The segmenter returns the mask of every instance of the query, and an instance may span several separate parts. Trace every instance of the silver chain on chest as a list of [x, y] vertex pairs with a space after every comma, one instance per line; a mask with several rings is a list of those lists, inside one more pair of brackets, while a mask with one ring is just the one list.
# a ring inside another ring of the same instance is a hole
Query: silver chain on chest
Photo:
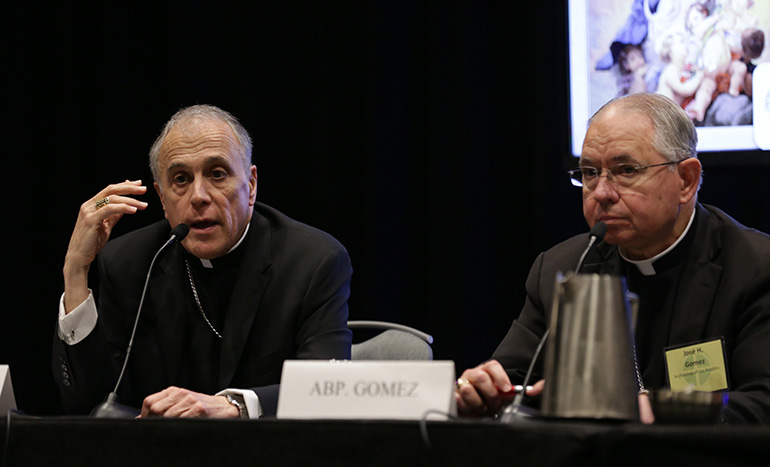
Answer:
[[189, 263], [187, 259], [185, 259], [185, 264], [189, 281], [193, 294], [195, 302], [203, 318], [209, 327], [218, 338], [222, 340], [222, 335], [216, 330], [209, 320], [207, 316], [202, 307], [192, 275], [191, 270]]
[[632, 336], [632, 352], [634, 367], [638, 385], [639, 393], [643, 393], [645, 394], [649, 392], [645, 387], [641, 374], [638, 362], [636, 346], [635, 341], [635, 336]]

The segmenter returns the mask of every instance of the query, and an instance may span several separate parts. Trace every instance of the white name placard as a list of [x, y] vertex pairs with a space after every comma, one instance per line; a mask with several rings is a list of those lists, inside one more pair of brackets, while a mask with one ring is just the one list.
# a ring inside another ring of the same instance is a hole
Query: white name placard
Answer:
[[10, 370], [8, 365], [0, 365], [0, 414], [5, 415], [10, 410], [15, 410], [16, 406], [11, 379]]
[[453, 361], [341, 361], [289, 360], [284, 363], [277, 412], [277, 418], [308, 419], [407, 419], [420, 420], [430, 410], [438, 412], [428, 415], [429, 419], [446, 419], [446, 414], [456, 414], [454, 394], [455, 369]]

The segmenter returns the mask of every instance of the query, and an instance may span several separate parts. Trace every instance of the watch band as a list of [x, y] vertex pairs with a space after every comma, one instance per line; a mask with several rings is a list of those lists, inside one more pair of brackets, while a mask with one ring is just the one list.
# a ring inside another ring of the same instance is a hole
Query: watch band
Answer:
[[244, 400], [242, 396], [235, 394], [226, 394], [225, 396], [228, 402], [239, 410], [240, 418], [249, 418], [248, 411]]

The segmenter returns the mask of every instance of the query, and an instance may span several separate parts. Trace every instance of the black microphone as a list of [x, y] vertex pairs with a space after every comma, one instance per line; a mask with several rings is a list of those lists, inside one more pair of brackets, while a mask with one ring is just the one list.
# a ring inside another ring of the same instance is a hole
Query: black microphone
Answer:
[[147, 274], [130, 339], [127, 348], [122, 368], [114, 389], [107, 397], [105, 401], [97, 406], [91, 411], [90, 416], [97, 418], [135, 418], [139, 413], [138, 409], [121, 404], [117, 402], [117, 392], [126, 369], [138, 324], [141, 311], [152, 269], [157, 258], [162, 251], [176, 241], [182, 241], [189, 232], [189, 226], [185, 224], [178, 224], [171, 232], [169, 239], [160, 248], [153, 257]]
[[583, 252], [579, 260], [575, 269], [575, 273], [579, 273], [584, 261], [587, 254], [594, 245], [601, 242], [604, 238], [607, 232], [607, 227], [606, 223], [600, 221], [595, 224], [589, 231], [589, 242], [587, 246]]
[[[524, 397], [526, 393], [528, 384], [536, 361], [546, 341], [551, 328], [547, 328], [537, 346], [522, 384], [522, 390], [516, 394], [511, 404], [504, 409], [500, 417], [501, 423], [512, 423], [517, 419], [516, 417], [519, 412]], [[594, 245], [601, 242], [606, 234], [607, 230], [607, 225], [603, 222], [598, 222], [589, 230], [589, 241], [578, 262], [574, 273], [579, 273], [580, 269], [587, 254]]]

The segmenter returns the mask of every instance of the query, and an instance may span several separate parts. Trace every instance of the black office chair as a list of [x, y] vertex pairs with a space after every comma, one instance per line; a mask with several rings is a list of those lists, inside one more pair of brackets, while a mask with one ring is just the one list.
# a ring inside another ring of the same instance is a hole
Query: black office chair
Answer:
[[433, 342], [433, 337], [416, 329], [403, 325], [379, 321], [349, 321], [348, 326], [351, 330], [364, 329], [384, 330], [379, 334], [360, 343], [353, 344], [351, 350], [351, 360], [433, 360], [433, 354], [431, 346]]

